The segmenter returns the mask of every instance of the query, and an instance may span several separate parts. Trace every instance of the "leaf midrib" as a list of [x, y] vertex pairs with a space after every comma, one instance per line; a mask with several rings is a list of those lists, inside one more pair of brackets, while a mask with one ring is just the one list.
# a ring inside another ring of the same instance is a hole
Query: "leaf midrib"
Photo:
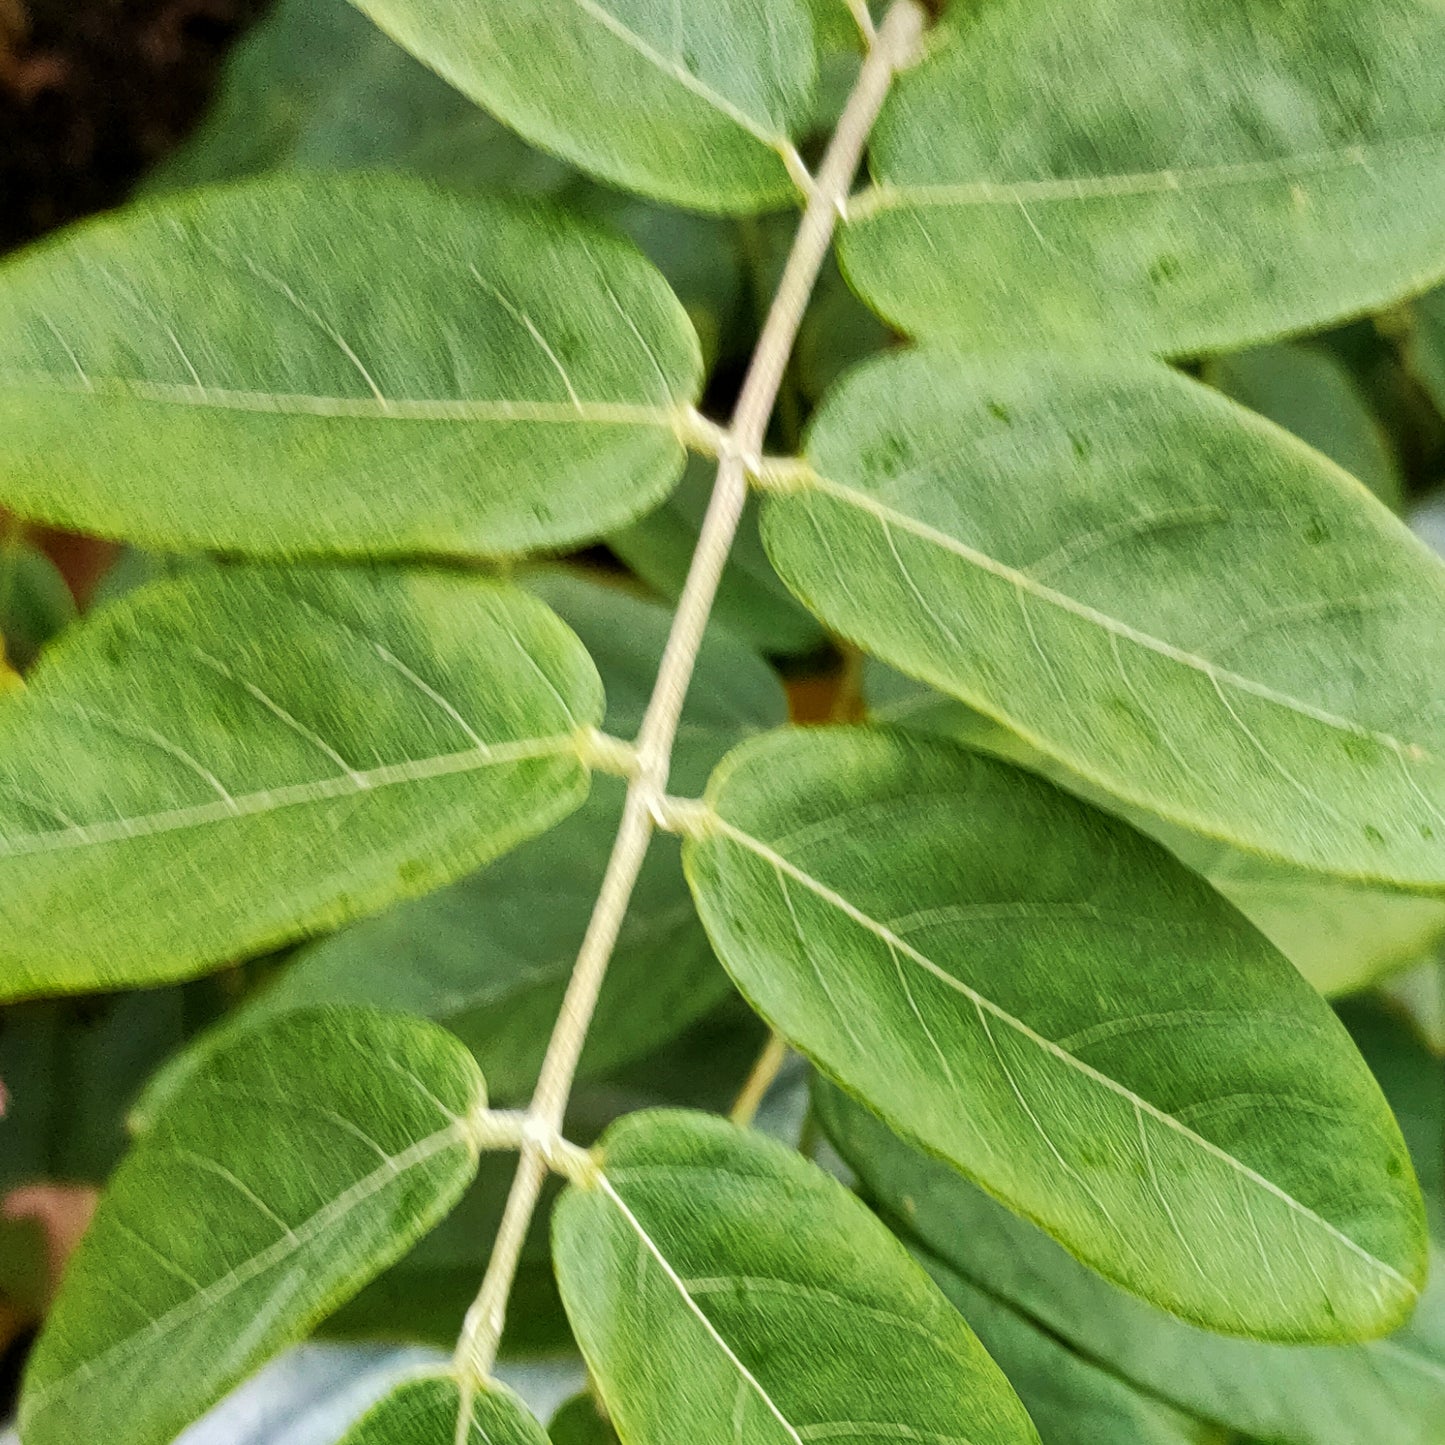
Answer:
[[848, 219], [855, 222], [897, 207], [1019, 205], [1030, 201], [1085, 200], [1131, 195], [1182, 193], [1189, 190], [1219, 188], [1262, 181], [1286, 181], [1353, 167], [1369, 170], [1372, 158], [1397, 151], [1406, 153], [1437, 147], [1445, 140], [1445, 131], [1301, 153], [1290, 156], [1197, 167], [1008, 182], [980, 181], [947, 183], [881, 181], [850, 204]]
[[1225, 1163], [1243, 1180], [1265, 1191], [1330, 1236], [1384, 1276], [1404, 1287], [1413, 1296], [1419, 1295], [1418, 1287], [1323, 1217], [1270, 1180], [1116, 1080], [1084, 1062], [952, 974], [834, 890], [756, 838], [714, 813], [710, 826], [781, 873], [789, 877], [944, 984], [958, 992], [1031, 1043], [1092, 1082], [1116, 1094], [1170, 1130], [1183, 1136], [1189, 1143]]
[[151, 1321], [146, 1328], [133, 1331], [109, 1347], [46, 1385], [29, 1392], [27, 1418], [32, 1420], [104, 1368], [127, 1358], [174, 1331], [198, 1313], [205, 1312], [272, 1267], [304, 1249], [311, 1239], [336, 1224], [381, 1192], [391, 1182], [454, 1146], [465, 1146], [470, 1142], [465, 1119], [424, 1137], [355, 1182], [290, 1232]]
[[804, 1439], [758, 1380], [740, 1359], [706, 1314], [687, 1291], [685, 1284], [647, 1231], [604, 1173], [599, 1173], [596, 1185], [616, 1208], [639, 1242], [657, 1264], [683, 1301], [687, 1309], [701, 1324], [740, 1376], [755, 1393], [773, 1417], [783, 1426], [794, 1445], [805, 1445]]
[[884, 528], [895, 527], [958, 557], [985, 572], [1008, 582], [1021, 591], [1107, 632], [1207, 677], [1215, 686], [1226, 685], [1338, 731], [1366, 739], [1396, 754], [1403, 765], [1435, 762], [1434, 755], [1418, 743], [1405, 742], [1389, 733], [1372, 729], [1215, 664], [1042, 583], [1023, 572], [914, 517], [890, 507], [859, 490], [813, 472], [802, 483], [800, 495], [809, 490], [822, 492], [874, 516]]
[[99, 400], [130, 400], [182, 408], [278, 415], [381, 420], [648, 426], [677, 431], [686, 421], [687, 408], [681, 405], [673, 408], [637, 403], [590, 401], [547, 402], [525, 399], [407, 398], [345, 397], [241, 390], [117, 377], [68, 376], [38, 372], [0, 373], [0, 388], [87, 397]]
[[750, 115], [655, 47], [594, 0], [571, 0], [577, 9], [616, 36], [660, 72], [705, 102], [775, 153], [788, 144], [788, 136], [770, 132], [757, 118]]
[[310, 804], [497, 766], [574, 753], [581, 762], [575, 733], [540, 739], [529, 739], [403, 762], [312, 781], [252, 792], [193, 806], [0, 839], [0, 860], [95, 846], [273, 812], [288, 807]]

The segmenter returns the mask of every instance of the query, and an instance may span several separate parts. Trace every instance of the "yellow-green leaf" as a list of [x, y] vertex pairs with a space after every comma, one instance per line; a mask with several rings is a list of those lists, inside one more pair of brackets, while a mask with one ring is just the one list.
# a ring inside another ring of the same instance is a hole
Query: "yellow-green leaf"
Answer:
[[1374, 498], [1317, 452], [1154, 360], [1019, 354], [987, 358], [923, 351], [877, 361], [852, 374], [824, 406], [807, 440], [808, 468], [764, 510], [763, 539], [784, 581], [833, 628], [882, 659], [987, 714], [1106, 793], [1196, 832], [1323, 873], [1386, 884], [1445, 885], [1445, 715], [1432, 704], [1445, 669], [1445, 567]]
[[176, 979], [344, 921], [449, 881], [559, 821], [587, 796], [588, 772], [579, 752], [582, 732], [602, 720], [603, 698], [595, 669], [576, 638], [542, 605], [515, 587], [458, 575], [388, 570], [253, 567], [206, 569], [152, 585], [99, 612], [47, 653], [26, 690], [0, 697], [0, 998]]
[[1026, 772], [949, 744], [880, 728], [780, 732], [735, 749], [707, 790], [713, 814], [686, 844], [684, 864], [718, 956], [759, 1011], [822, 1068], [908, 1136], [951, 1163], [1107, 1277], [1169, 1311], [1221, 1332], [1297, 1342], [1375, 1336], [1397, 1325], [1413, 1305], [1425, 1266], [1422, 1208], [1405, 1145], [1374, 1080], [1327, 1006], [1279, 953], [1221, 898], [1152, 841]]
[[1028, 1445], [1038, 1439], [1016, 1397], [962, 1320], [889, 1232], [833, 1179], [776, 1142], [713, 1117], [676, 1111], [628, 1115], [602, 1137], [596, 1177], [565, 1192], [554, 1215], [554, 1251], [564, 1304], [619, 1436], [630, 1445], [731, 1440], [736, 1445], [801, 1445], [810, 1440], [848, 1438], [862, 1445], [896, 1445], [897, 1441], [969, 1440], [974, 1445]]
[[26, 1372], [20, 1428], [26, 1445], [64, 1445], [104, 1440], [113, 1445], [163, 1445], [269, 1357], [306, 1334], [328, 1313], [399, 1256], [447, 1212], [472, 1176], [478, 1155], [468, 1115], [486, 1104], [480, 1073], [462, 1045], [432, 1024], [357, 1010], [333, 1010], [292, 1017], [210, 1059], [134, 1148], [110, 1183], [88, 1233], [68, 1267], [61, 1292]]
[[1107, 339], [1170, 355], [1227, 350], [1382, 307], [1445, 276], [1445, 95], [1437, 81], [1445, 62], [1445, 14], [1433, 0], [1229, 0], [1206, 6], [1184, 0], [982, 0], [952, 6], [923, 64], [901, 79], [875, 130], [872, 152], [876, 188], [852, 206], [843, 246], [844, 265], [864, 296], [906, 331], [992, 345]]
[[77, 227], [0, 270], [0, 502], [22, 515], [171, 550], [218, 548], [259, 555], [448, 553], [505, 555], [592, 539], [657, 505], [679, 477], [685, 456], [678, 429], [702, 382], [697, 341], [684, 311], [656, 270], [627, 243], [545, 204], [444, 191], [401, 176], [277, 177], [183, 194]]

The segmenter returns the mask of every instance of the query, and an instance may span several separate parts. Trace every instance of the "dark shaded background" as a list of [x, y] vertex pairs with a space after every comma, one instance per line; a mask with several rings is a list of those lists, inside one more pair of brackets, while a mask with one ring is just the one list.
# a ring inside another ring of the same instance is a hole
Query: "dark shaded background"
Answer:
[[269, 0], [0, 0], [0, 251], [14, 247], [72, 219], [121, 201], [145, 170], [175, 146], [202, 117], [225, 54], [238, 35], [267, 8]]

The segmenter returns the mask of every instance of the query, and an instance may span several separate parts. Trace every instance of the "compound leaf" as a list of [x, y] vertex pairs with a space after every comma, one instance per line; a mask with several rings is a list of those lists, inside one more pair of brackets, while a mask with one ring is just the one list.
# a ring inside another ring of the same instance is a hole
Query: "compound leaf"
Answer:
[[678, 205], [711, 211], [758, 211], [797, 200], [797, 188], [784, 157], [810, 111], [818, 66], [812, 20], [804, 0], [714, 0], [686, 7], [674, 0], [354, 0], [377, 24], [472, 99], [485, 106], [529, 140], [605, 180]]
[[1237, 913], [1158, 845], [1026, 772], [945, 743], [877, 729], [777, 733], [736, 750], [707, 790], [716, 817], [686, 844], [684, 864], [718, 956], [758, 1010], [822, 1068], [894, 1125], [1047, 1230], [1090, 1266], [1161, 1307], [1221, 1332], [1300, 1341], [1364, 1337], [1392, 1329], [1414, 1304], [1424, 1263], [1423, 1212], [1405, 1146], [1379, 1090], [1340, 1024], [1294, 969]]
[[837, 1183], [789, 1149], [718, 1119], [676, 1111], [632, 1114], [608, 1130], [599, 1147], [599, 1172], [590, 1182], [567, 1189], [554, 1214], [555, 1257], [564, 1304], [619, 1436], [634, 1445], [728, 1439], [743, 1445], [798, 1445], [810, 1439], [847, 1437], [866, 1445], [909, 1440], [967, 1439], [977, 1445], [1038, 1440], [1021, 1405], [962, 1320], [887, 1230]]
[[1188, 0], [1085, 0], [1067, 7], [1024, 0], [952, 6], [923, 64], [901, 79], [874, 133], [872, 156], [877, 188], [852, 207], [842, 250], [845, 267], [865, 298], [910, 334], [953, 335], [981, 345], [1109, 340], [1171, 355], [1227, 350], [1378, 308], [1445, 276], [1445, 97], [1435, 79], [1445, 66], [1445, 15], [1432, 0], [1327, 0], [1307, 7], [1270, 0], [1232, 0], [1202, 9]]
[[833, 628], [892, 664], [996, 719], [1109, 795], [1205, 835], [1323, 873], [1372, 882], [1433, 887], [1445, 882], [1445, 722], [1423, 702], [1445, 670], [1445, 567], [1362, 487], [1289, 435], [1155, 361], [1015, 356], [983, 359], [920, 351], [862, 367], [827, 402], [807, 441], [811, 472], [767, 503], [763, 540], [786, 583]]
[[477, 1154], [467, 1115], [486, 1104], [482, 1078], [464, 1047], [431, 1024], [356, 1010], [330, 1010], [291, 1018], [211, 1059], [122, 1162], [76, 1255], [28, 1369], [21, 1403], [21, 1430], [27, 1445], [65, 1445], [102, 1438], [117, 1445], [163, 1445], [271, 1355], [301, 1337], [444, 1216], [474, 1173]]
[[456, 575], [385, 570], [250, 567], [209, 569], [152, 585], [101, 611], [47, 653], [26, 690], [0, 697], [0, 909], [4, 938], [0, 997], [170, 980], [326, 928], [451, 880], [548, 827], [577, 807], [588, 791], [579, 735], [603, 716], [601, 684], [579, 641], [542, 605], [515, 587]]
[[[482, 1062], [493, 1098], [508, 1103], [529, 1096], [594, 903], [618, 825], [623, 784], [604, 776], [581, 809], [553, 830], [444, 890], [402, 904], [317, 943], [302, 954], [279, 980], [253, 997], [218, 1030], [173, 1063], [150, 1093], [175, 1087], [205, 1051], [278, 1015], [329, 1001], [366, 1004], [429, 1016], [463, 1038]], [[695, 914], [671, 840], [660, 840], [649, 852], [613, 958], [582, 1064], [588, 1077], [644, 1055], [685, 1029], [730, 991]], [[533, 574], [528, 583], [574, 628], [599, 667], [607, 695], [607, 728], [618, 737], [635, 735], [671, 620], [666, 608], [583, 578], [549, 570]], [[726, 634], [713, 630], [703, 643], [676, 753], [679, 786], [696, 791], [723, 753], [746, 735], [776, 726], [787, 718], [782, 689], [766, 665]]]
[[[366, 1413], [343, 1438], [339, 1445], [548, 1445], [548, 1436], [520, 1399], [510, 1389], [494, 1381], [465, 1394], [454, 1375], [434, 1370], [403, 1381]], [[463, 1433], [458, 1424], [465, 1411], [468, 1426]]]
[[169, 550], [219, 548], [259, 555], [445, 553], [507, 555], [591, 539], [634, 518], [664, 498], [683, 470], [680, 424], [701, 383], [698, 343], [682, 308], [655, 270], [625, 242], [540, 203], [447, 192], [401, 176], [276, 177], [180, 196], [84, 225], [8, 265], [0, 279], [0, 501], [20, 514]]

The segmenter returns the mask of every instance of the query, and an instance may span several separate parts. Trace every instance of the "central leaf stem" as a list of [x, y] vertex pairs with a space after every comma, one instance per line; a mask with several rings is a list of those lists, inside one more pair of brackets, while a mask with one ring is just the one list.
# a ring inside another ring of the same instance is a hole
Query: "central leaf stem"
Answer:
[[802, 318], [827, 255], [869, 135], [895, 73], [914, 58], [923, 29], [923, 13], [914, 0], [896, 0], [872, 42], [816, 178], [779, 285], [754, 352], [729, 428], [720, 436], [718, 475], [636, 743], [637, 761], [610, 859], [528, 1110], [533, 1132], [525, 1142], [486, 1275], [464, 1324], [454, 1360], [466, 1395], [489, 1376], [502, 1335], [509, 1295], [549, 1166], [544, 1137], [558, 1138], [597, 999], [647, 850], [664, 806], [676, 734], [702, 640], [746, 500], [748, 475], [760, 466], [765, 435]]

